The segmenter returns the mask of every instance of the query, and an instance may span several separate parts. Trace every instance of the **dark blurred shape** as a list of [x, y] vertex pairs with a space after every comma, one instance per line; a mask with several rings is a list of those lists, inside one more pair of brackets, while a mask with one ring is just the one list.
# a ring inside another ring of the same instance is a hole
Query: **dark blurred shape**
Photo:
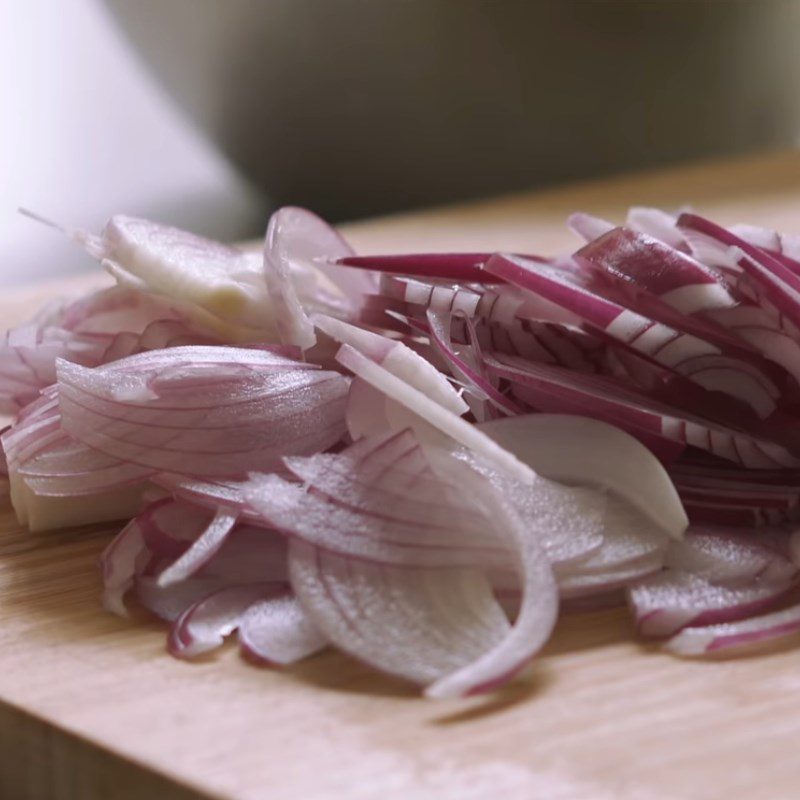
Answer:
[[800, 61], [800, 2], [763, 0], [722, 2], [652, 0], [648, 2], [532, 2], [505, 0], [182, 0], [107, 0], [138, 47], [175, 97], [274, 202], [304, 204], [332, 218], [341, 219], [478, 196], [637, 167], [795, 142], [798, 115], [797, 80]]

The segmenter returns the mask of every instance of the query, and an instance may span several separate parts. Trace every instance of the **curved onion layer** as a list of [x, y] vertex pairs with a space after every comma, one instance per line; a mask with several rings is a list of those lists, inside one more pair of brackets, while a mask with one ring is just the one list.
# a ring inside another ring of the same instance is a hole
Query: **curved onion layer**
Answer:
[[494, 463], [498, 467], [526, 483], [533, 482], [532, 472], [516, 458], [459, 416], [430, 398], [426, 394], [387, 370], [349, 345], [345, 343], [338, 352], [336, 358], [339, 363], [351, 371], [360, 379], [394, 402], [392, 406], [386, 405], [387, 426], [398, 431], [410, 425], [420, 435], [430, 437], [431, 429], [435, 429]]
[[238, 638], [241, 650], [250, 660], [273, 666], [287, 666], [315, 654], [327, 646], [328, 641], [312, 623], [297, 598], [289, 593], [264, 599], [251, 605], [239, 619]]
[[668, 571], [663, 574], [644, 579], [629, 590], [629, 601], [634, 612], [640, 633], [647, 636], [668, 636], [688, 626], [699, 626], [732, 621], [753, 616], [771, 608], [784, 596], [791, 585], [790, 581], [755, 581], [745, 586], [726, 586], [713, 583], [693, 574], [679, 571]]
[[191, 344], [210, 344], [219, 340], [213, 331], [187, 319], [177, 309], [158, 297], [125, 288], [112, 288], [98, 291], [68, 303], [58, 303], [44, 309], [28, 322], [9, 330], [0, 344], [0, 413], [14, 414], [38, 397], [40, 391], [56, 381], [56, 360], [60, 358], [87, 366], [98, 366], [141, 351]]
[[[590, 330], [599, 332], [623, 346], [641, 354], [710, 391], [717, 391], [735, 398], [748, 406], [760, 417], [766, 417], [774, 410], [778, 389], [770, 378], [759, 367], [721, 349], [718, 342], [696, 335], [697, 331], [689, 332], [671, 326], [671, 315], [667, 323], [626, 307], [617, 299], [600, 293], [578, 269], [541, 264], [514, 257], [497, 255], [487, 262], [487, 270], [558, 305], [581, 320]], [[653, 295], [648, 310], [651, 314], [655, 305], [664, 316], [664, 305]]]
[[242, 618], [254, 604], [267, 600], [283, 592], [283, 587], [274, 588], [268, 585], [255, 584], [248, 586], [237, 586], [221, 589], [203, 598], [186, 609], [171, 627], [168, 639], [168, 649], [171, 654], [183, 658], [192, 658], [217, 648], [223, 644], [225, 637], [237, 629]]
[[[334, 260], [354, 254], [352, 249], [337, 232], [317, 216], [301, 208], [283, 207], [271, 217], [266, 236], [264, 252], [264, 272], [266, 287], [273, 305], [275, 322], [282, 341], [308, 350], [317, 342], [314, 327], [308, 316], [308, 312], [318, 311], [352, 316], [359, 312], [365, 294], [375, 289], [376, 281], [371, 272], [337, 266]], [[299, 274], [313, 274], [323, 280], [315, 279], [313, 292], [302, 292], [293, 276]]]
[[751, 616], [743, 620], [700, 627], [686, 628], [665, 643], [666, 649], [680, 656], [699, 656], [709, 654], [728, 653], [746, 650], [772, 643], [785, 638], [794, 637], [800, 629], [800, 605], [795, 605], [788, 608], [759, 616]]
[[284, 539], [273, 531], [238, 524], [192, 573], [185, 571], [167, 583], [161, 579], [199, 543], [214, 520], [205, 509], [166, 497], [153, 503], [128, 524], [106, 550], [101, 559], [104, 588], [104, 605], [112, 612], [125, 615], [124, 595], [134, 589], [137, 600], [159, 617], [172, 623], [168, 641], [169, 652], [181, 658], [192, 658], [219, 647], [227, 636], [238, 629], [241, 651], [252, 660], [273, 664], [289, 664], [320, 650], [327, 642], [308, 620], [289, 590], [287, 552]]
[[796, 581], [797, 568], [789, 556], [789, 531], [781, 528], [763, 532], [757, 537], [738, 531], [721, 528], [697, 528], [682, 541], [672, 543], [666, 557], [667, 570], [631, 586], [628, 591], [629, 604], [634, 612], [640, 633], [652, 636], [668, 636], [687, 626], [697, 626], [726, 622], [749, 617], [768, 609], [781, 600]]
[[288, 453], [318, 452], [336, 443], [344, 433], [344, 407], [349, 381], [337, 373], [312, 369], [266, 351], [226, 347], [222, 348], [178, 348], [135, 356], [92, 370], [64, 362], [58, 363], [59, 401], [63, 429], [80, 442], [104, 454], [157, 471], [167, 471], [198, 476], [234, 477], [255, 469], [270, 470]]
[[626, 500], [671, 537], [680, 538], [689, 523], [678, 496], [666, 471], [654, 456], [634, 438], [615, 427], [587, 417], [548, 414], [526, 415], [484, 423], [479, 427], [498, 443], [513, 453], [540, 475], [570, 485], [589, 485], [609, 490]]
[[[429, 694], [439, 697], [485, 690], [519, 669], [542, 645], [554, 623], [557, 600], [553, 577], [541, 544], [486, 478], [446, 451], [423, 448], [409, 431], [362, 442], [335, 456], [288, 460], [287, 466], [305, 481], [300, 488], [274, 478], [254, 478], [246, 497], [267, 523], [293, 536], [289, 565], [293, 587], [313, 623], [336, 645], [386, 670], [418, 682], [431, 683]], [[511, 629], [479, 569], [493, 563], [515, 569], [522, 592], [519, 616]], [[419, 623], [421, 614], [432, 627]], [[471, 597], [467, 610], [461, 604]]]
[[604, 376], [588, 375], [498, 354], [486, 355], [485, 363], [491, 373], [509, 382], [515, 397], [528, 403], [530, 408], [547, 413], [562, 412], [585, 416], [592, 416], [623, 429], [653, 450], [661, 447], [660, 439], [666, 439], [684, 446], [688, 445], [705, 450], [718, 457], [732, 461], [746, 467], [767, 468], [800, 466], [800, 459], [782, 445], [694, 415], [651, 398], [637, 388], [625, 385]]

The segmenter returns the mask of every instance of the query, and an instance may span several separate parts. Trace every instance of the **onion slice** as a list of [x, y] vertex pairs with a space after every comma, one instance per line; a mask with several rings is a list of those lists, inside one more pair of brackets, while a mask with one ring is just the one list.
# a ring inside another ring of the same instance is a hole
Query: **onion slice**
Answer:
[[616, 427], [588, 417], [551, 414], [527, 414], [483, 423], [478, 427], [500, 445], [511, 452], [541, 476], [570, 485], [593, 486], [612, 491], [635, 507], [655, 525], [673, 538], [680, 538], [689, 523], [677, 493], [665, 469], [647, 449], [633, 437]]
[[[315, 475], [293, 459], [289, 466], [307, 480], [307, 488], [278, 484], [274, 478], [255, 477], [245, 495], [268, 523], [291, 535], [290, 570], [293, 588], [310, 619], [332, 643], [392, 673], [430, 684], [430, 696], [451, 696], [489, 689], [521, 668], [545, 641], [555, 620], [557, 597], [552, 573], [541, 543], [487, 478], [449, 452], [428, 446], [423, 449], [409, 431], [398, 435], [360, 442], [340, 454], [306, 460], [305, 466], [322, 470]], [[515, 625], [510, 629], [479, 569], [493, 562], [514, 571], [523, 595]], [[418, 503], [434, 510], [423, 523]], [[473, 609], [460, 607], [464, 597], [468, 597]], [[432, 624], [419, 625], [420, 614]], [[408, 652], [416, 653], [413, 665], [409, 661]]]
[[238, 633], [239, 644], [243, 654], [253, 661], [274, 666], [285, 666], [293, 664], [318, 652], [327, 646], [327, 640], [311, 622], [295, 596], [286, 594], [260, 600], [249, 607], [239, 620]]
[[687, 656], [698, 656], [717, 653], [728, 653], [763, 645], [795, 635], [800, 629], [800, 605], [794, 605], [785, 609], [739, 621], [706, 626], [686, 628], [666, 642], [665, 648], [676, 655]]
[[172, 626], [168, 640], [168, 649], [172, 655], [182, 658], [192, 658], [217, 648], [223, 644], [224, 638], [233, 632], [238, 627], [243, 616], [252, 605], [258, 601], [284, 591], [283, 585], [273, 586], [256, 584], [245, 586], [236, 586], [222, 589], [204, 598], [185, 610]]

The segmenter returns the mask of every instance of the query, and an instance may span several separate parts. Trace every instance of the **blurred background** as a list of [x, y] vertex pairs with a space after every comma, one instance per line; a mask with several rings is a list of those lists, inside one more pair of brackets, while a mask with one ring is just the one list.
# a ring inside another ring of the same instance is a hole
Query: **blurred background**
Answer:
[[800, 3], [796, 0], [623, 0], [591, 2], [572, 0], [63, 0], [0, 0], [0, 283], [9, 285], [87, 267], [86, 258], [14, 211], [21, 204], [69, 224], [97, 229], [116, 211], [154, 217], [226, 240], [261, 235], [269, 208], [286, 203], [307, 205], [334, 222], [691, 159], [796, 145], [800, 128]]

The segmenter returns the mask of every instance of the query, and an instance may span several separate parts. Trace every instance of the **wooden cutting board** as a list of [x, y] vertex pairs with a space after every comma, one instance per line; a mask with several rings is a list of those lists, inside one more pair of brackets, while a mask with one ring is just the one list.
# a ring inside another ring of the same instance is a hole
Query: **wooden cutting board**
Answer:
[[[243, 663], [232, 649], [196, 665], [175, 661], [164, 654], [164, 629], [152, 620], [123, 621], [101, 612], [95, 559], [112, 534], [110, 529], [70, 530], [35, 535], [19, 529], [9, 511], [0, 510], [0, 799], [8, 800], [183, 800], [187, 798], [226, 798], [230, 800], [428, 799], [501, 797], [507, 800], [661, 800], [668, 798], [796, 798], [800, 793], [800, 763], [795, 754], [800, 733], [800, 654], [791, 647], [756, 657], [710, 663], [675, 659], [635, 640], [625, 611], [567, 617], [531, 673], [497, 695], [465, 701], [429, 702], [405, 685], [380, 676], [336, 653], [324, 654], [285, 672], [260, 670]], [[660, 172], [345, 226], [345, 231], [361, 252], [446, 248], [552, 252], [575, 243], [562, 224], [567, 213], [578, 208], [620, 220], [628, 204], [642, 203], [676, 207], [687, 202], [725, 222], [748, 221], [800, 232], [800, 156], [793, 153]], [[29, 313], [53, 286], [0, 298], [0, 318], [7, 324]]]

